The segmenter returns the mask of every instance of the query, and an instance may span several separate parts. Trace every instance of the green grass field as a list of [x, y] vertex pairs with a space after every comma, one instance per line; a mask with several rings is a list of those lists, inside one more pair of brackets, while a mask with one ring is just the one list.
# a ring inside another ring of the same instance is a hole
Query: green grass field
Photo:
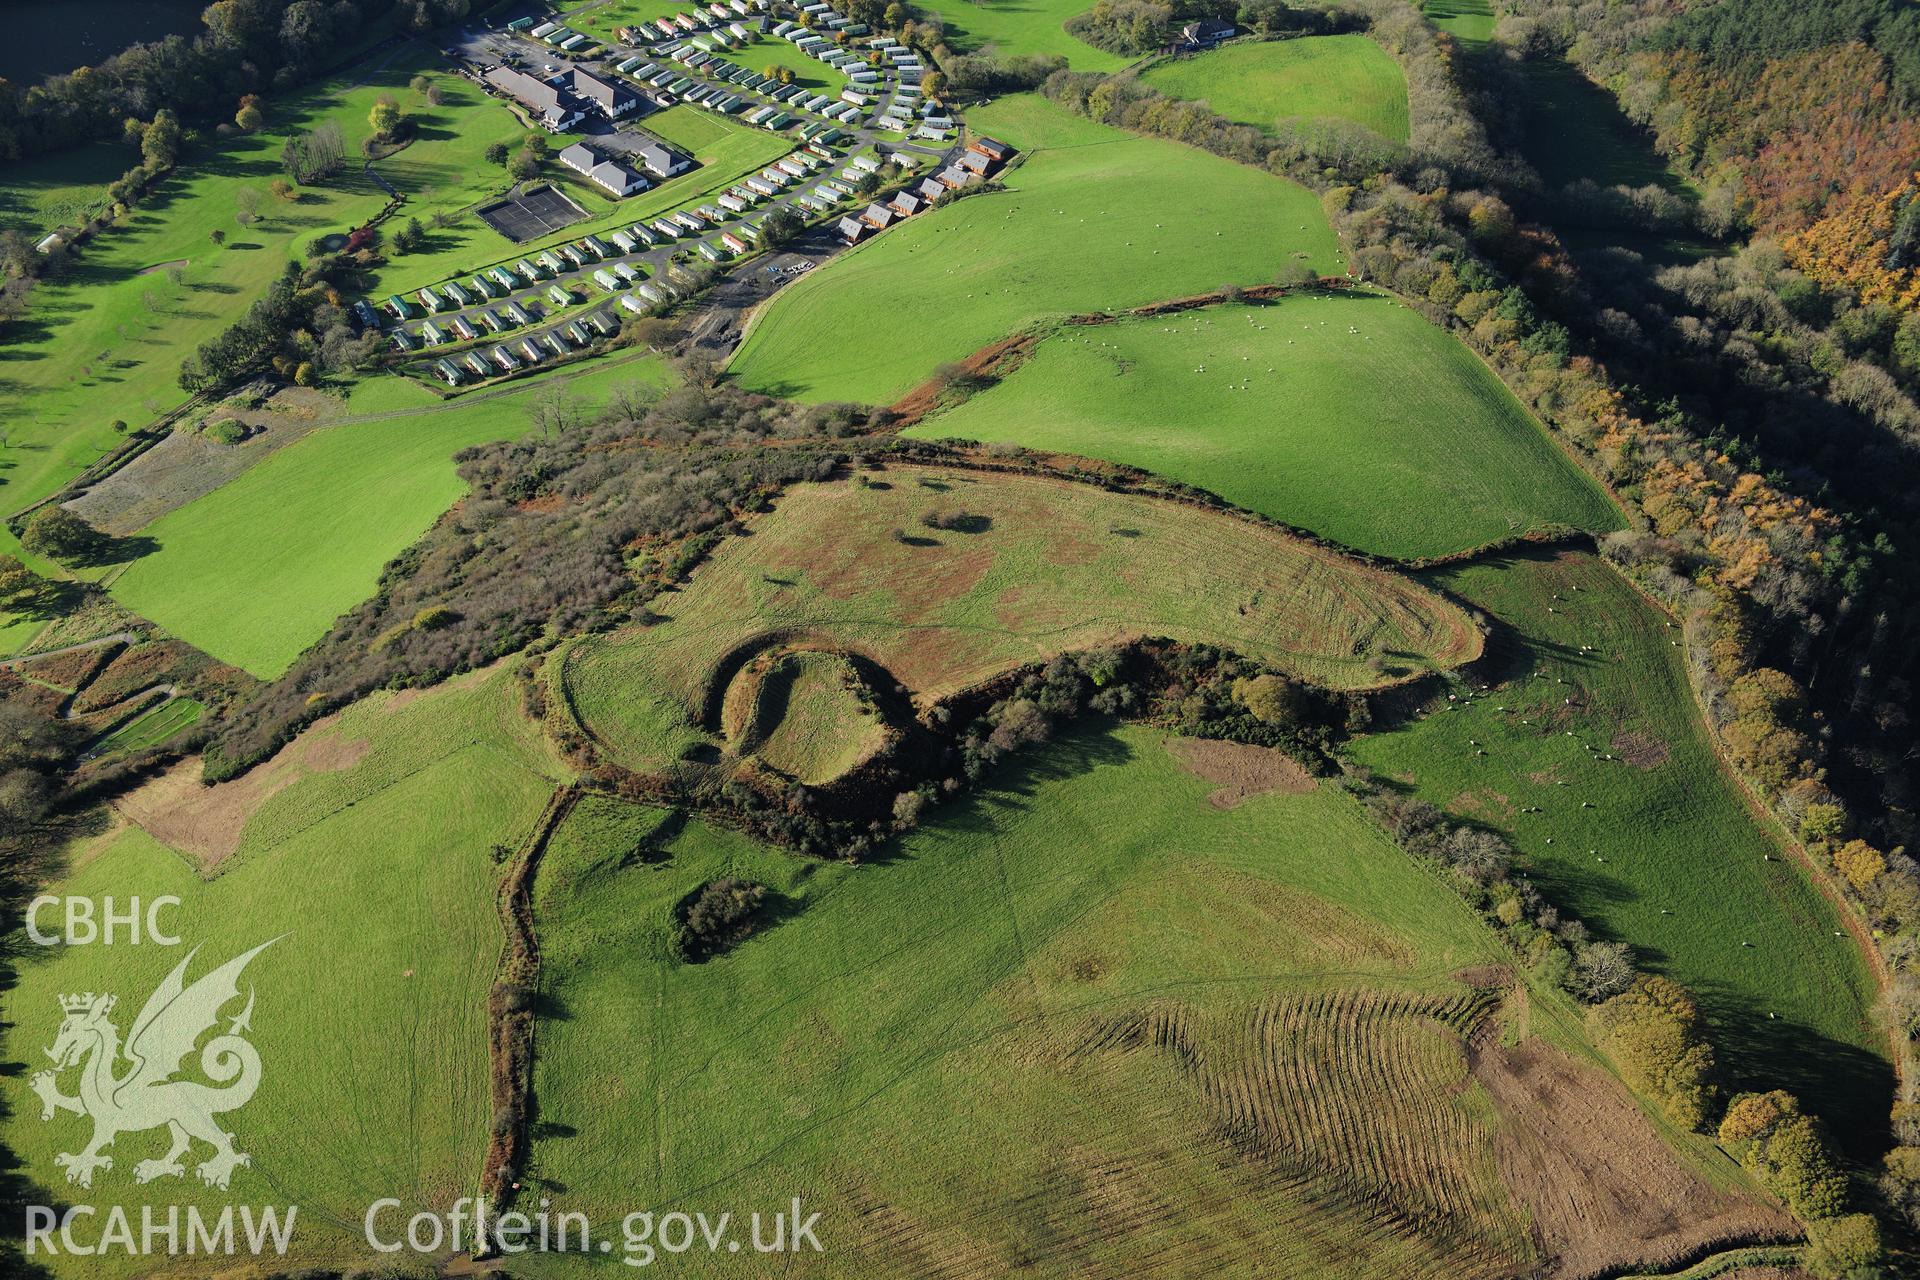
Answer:
[[[1188, 1262], [1253, 1238], [1288, 1258], [1341, 1242], [1331, 1275], [1422, 1274], [1437, 1261], [1406, 1237], [1364, 1227], [1338, 1193], [1313, 1196], [1295, 1176], [1263, 1176], [1217, 1134], [1200, 1083], [1148, 1047], [1106, 1055], [1085, 1047], [1138, 1015], [1197, 1038], [1259, 1003], [1312, 993], [1457, 993], [1449, 974], [1500, 953], [1454, 897], [1392, 848], [1337, 789], [1261, 796], [1228, 811], [1208, 805], [1209, 783], [1184, 771], [1156, 733], [1079, 733], [935, 820], [883, 863], [855, 868], [799, 862], [653, 810], [584, 802], [550, 846], [535, 889], [544, 1003], [564, 1015], [541, 1022], [535, 1086], [545, 1127], [530, 1170], [543, 1197], [602, 1218], [633, 1208], [775, 1207], [796, 1192], [824, 1215], [822, 1240], [841, 1273], [929, 1275], [937, 1258], [970, 1274], [1066, 1274], [1073, 1265], [1184, 1247]], [[671, 908], [681, 896], [721, 874], [760, 881], [777, 894], [776, 925], [730, 954], [697, 966], [673, 958]], [[1525, 1252], [1484, 1150], [1451, 1152], [1459, 1165], [1434, 1174], [1485, 1189], [1485, 1235]], [[1485, 1104], [1472, 1096], [1443, 1103], [1460, 1124], [1485, 1124]], [[1131, 1197], [1149, 1186], [1181, 1203], [1179, 1214], [1157, 1215]], [[675, 1259], [697, 1275], [724, 1272], [727, 1260]], [[1412, 1094], [1422, 1067], [1402, 1060], [1402, 1088]], [[1237, 1046], [1209, 1041], [1224, 1060]]]
[[[37, 287], [26, 319], [9, 329], [9, 360], [0, 381], [0, 414], [9, 424], [8, 468], [0, 477], [0, 508], [16, 511], [57, 488], [119, 440], [109, 425], [116, 419], [141, 425], [186, 399], [176, 382], [181, 359], [222, 330], [316, 235], [348, 230], [380, 210], [387, 198], [360, 172], [358, 146], [368, 132], [367, 113], [380, 93], [391, 93], [423, 123], [419, 140], [378, 167], [397, 187], [424, 201], [458, 200], [485, 171], [479, 155], [495, 136], [518, 134], [504, 111], [452, 76], [437, 74], [448, 101], [435, 109], [406, 87], [413, 74], [438, 67], [430, 49], [410, 48], [351, 88], [334, 83], [271, 104], [266, 130], [187, 151], [181, 168], [121, 227], [99, 237], [80, 253], [62, 278]], [[308, 129], [328, 118], [340, 123], [351, 161], [340, 175], [288, 205], [267, 194], [267, 184], [281, 173], [279, 155], [286, 131]], [[235, 222], [237, 192], [258, 194], [261, 221], [244, 228]], [[39, 167], [30, 171], [22, 192], [5, 180], [9, 201], [33, 200]], [[0, 529], [0, 552], [16, 549], [12, 534]], [[228, 236], [224, 248], [209, 242], [215, 228]], [[180, 284], [169, 272], [179, 263]]]
[[1630, 186], [1657, 185], [1679, 192], [1685, 185], [1653, 149], [1649, 136], [1630, 121], [1611, 92], [1587, 79], [1578, 69], [1562, 59], [1546, 57], [1524, 60], [1516, 65], [1528, 89], [1521, 139], [1523, 153], [1549, 186], [1557, 187], [1585, 177], [1604, 186], [1619, 184]]
[[1114, 71], [1135, 60], [1125, 55], [1110, 53], [1080, 40], [1065, 30], [1066, 21], [1093, 8], [1091, 0], [931, 0], [919, 7], [937, 16], [945, 26], [947, 44], [963, 52], [984, 52], [1004, 58], [1034, 54], [1062, 55], [1073, 69], [1081, 71]]
[[527, 429], [531, 401], [554, 385], [597, 404], [615, 384], [634, 381], [659, 382], [666, 374], [655, 358], [647, 357], [582, 366], [440, 407], [390, 411], [402, 415], [323, 428], [273, 454], [222, 488], [159, 519], [141, 533], [159, 545], [115, 579], [110, 590], [124, 605], [219, 658], [265, 679], [281, 674], [338, 616], [371, 595], [382, 566], [424, 532], [465, 490], [450, 458], [462, 447], [515, 437]]
[[1344, 270], [1339, 247], [1313, 194], [1297, 185], [1175, 143], [1133, 136], [1078, 118], [1041, 99], [1026, 95], [969, 112], [969, 126], [1027, 150], [1027, 162], [1007, 175], [1008, 192], [977, 196], [913, 218], [788, 286], [757, 312], [731, 365], [732, 375], [749, 388], [805, 400], [892, 401], [946, 363], [1038, 322], [1078, 312], [1130, 307], [1237, 283], [1265, 282], [1296, 253], [1321, 273]]
[[[635, 768], [661, 768], [695, 736], [720, 658], [758, 637], [802, 638], [863, 653], [922, 699], [939, 698], [1018, 665], [1132, 636], [1157, 635], [1215, 643], [1334, 688], [1367, 687], [1404, 673], [1456, 666], [1478, 652], [1479, 641], [1463, 614], [1398, 575], [1369, 567], [1241, 519], [1179, 504], [1046, 479], [895, 466], [866, 487], [843, 481], [795, 486], [744, 536], [724, 540], [683, 589], [656, 602], [666, 621], [584, 641], [564, 664], [567, 699], [617, 758]], [[922, 519], [935, 512], [966, 514], [968, 531], [928, 528]]]
[[1407, 90], [1404, 77], [1393, 57], [1365, 35], [1341, 35], [1233, 45], [1197, 55], [1168, 60], [1149, 69], [1141, 79], [1171, 97], [1207, 101], [1215, 112], [1237, 122], [1269, 130], [1276, 121], [1294, 117], [1346, 119], [1403, 144], [1408, 138]]
[[1126, 463], [1213, 491], [1237, 504], [1369, 552], [1404, 558], [1450, 553], [1555, 523], [1602, 531], [1620, 527], [1620, 516], [1600, 490], [1563, 456], [1525, 409], [1467, 348], [1400, 302], [1381, 296], [1307, 294], [1263, 306], [1229, 306], [1097, 326], [1063, 326], [1003, 381], [906, 434], [1001, 441]]
[[1489, 647], [1514, 673], [1491, 693], [1355, 744], [1351, 753], [1385, 778], [1412, 784], [1424, 798], [1508, 833], [1547, 896], [1607, 937], [1628, 941], [1642, 964], [1689, 984], [1699, 995], [1731, 1087], [1792, 1089], [1844, 1133], [1864, 1142], [1884, 1125], [1889, 1068], [1867, 1019], [1874, 988], [1851, 938], [1839, 935], [1834, 911], [1754, 820], [1715, 762], [1686, 680], [1678, 632], [1601, 562], [1586, 554], [1505, 559], [1436, 573], [1431, 580], [1506, 624]]
[[116, 729], [101, 740], [93, 750], [100, 752], [138, 750], [158, 745], [170, 739], [195, 724], [206, 711], [205, 705], [189, 697], [178, 697], [166, 701]]
[[12, 229], [34, 240], [62, 225], [77, 225], [108, 205], [105, 188], [140, 160], [137, 150], [124, 144], [100, 142], [76, 147], [29, 159], [9, 161], [4, 182], [0, 182], [0, 228]]
[[[390, 1195], [442, 1207], [475, 1188], [489, 1119], [484, 1010], [501, 945], [490, 845], [524, 836], [552, 790], [551, 760], [518, 713], [514, 684], [504, 670], [422, 695], [378, 695], [309, 735], [260, 776], [206, 792], [189, 776], [181, 797], [187, 822], [204, 833], [232, 804], [250, 812], [238, 845], [211, 881], [196, 876], [187, 859], [137, 827], [122, 828], [76, 848], [74, 869], [52, 892], [98, 897], [177, 894], [185, 905], [162, 919], [200, 951], [191, 978], [270, 938], [281, 938], [249, 966], [242, 986], [258, 993], [251, 1034], [263, 1062], [263, 1082], [252, 1103], [222, 1119], [254, 1162], [235, 1173], [230, 1193], [203, 1189], [195, 1177], [135, 1185], [134, 1164], [163, 1152], [164, 1133], [122, 1134], [91, 1194], [137, 1215], [139, 1205], [297, 1204], [300, 1256], [318, 1263], [356, 1249], [360, 1216], [373, 1198]], [[66, 947], [25, 958], [5, 1006], [12, 1055], [39, 1059], [60, 1021], [58, 993], [91, 990], [118, 994], [121, 1032], [187, 947]], [[89, 1194], [67, 1186], [51, 1158], [84, 1143], [85, 1123], [69, 1114], [44, 1124], [24, 1074], [8, 1074], [0, 1088], [8, 1109], [5, 1140], [56, 1205]], [[150, 1259], [112, 1257], [50, 1259], [62, 1280], [145, 1272]]]
[[1490, 0], [1425, 0], [1423, 10], [1435, 27], [1452, 35], [1463, 44], [1471, 47], [1485, 44], [1491, 38], [1494, 25], [1494, 13]]
[[765, 74], [768, 67], [789, 69], [794, 72], [793, 84], [831, 95], [837, 95], [850, 84], [845, 74], [802, 52], [789, 42], [778, 38], [763, 38], [741, 49], [733, 49], [717, 52], [715, 56], [758, 74]]

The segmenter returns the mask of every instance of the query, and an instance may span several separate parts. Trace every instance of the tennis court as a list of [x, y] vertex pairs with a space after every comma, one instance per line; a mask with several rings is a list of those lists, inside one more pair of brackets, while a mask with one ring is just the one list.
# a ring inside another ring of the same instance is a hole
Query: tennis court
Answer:
[[568, 197], [550, 186], [543, 186], [478, 210], [478, 217], [516, 244], [539, 238], [588, 216], [583, 209]]

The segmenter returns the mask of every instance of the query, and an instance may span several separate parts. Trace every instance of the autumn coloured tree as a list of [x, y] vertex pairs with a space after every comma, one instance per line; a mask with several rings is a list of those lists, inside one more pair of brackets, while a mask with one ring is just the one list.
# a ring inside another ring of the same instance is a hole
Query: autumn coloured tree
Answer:
[[1616, 1062], [1630, 1086], [1658, 1103], [1669, 1119], [1689, 1130], [1704, 1127], [1714, 1098], [1714, 1058], [1696, 1002], [1683, 986], [1660, 975], [1641, 975], [1628, 990], [1600, 1004], [1593, 1013], [1600, 1045]]

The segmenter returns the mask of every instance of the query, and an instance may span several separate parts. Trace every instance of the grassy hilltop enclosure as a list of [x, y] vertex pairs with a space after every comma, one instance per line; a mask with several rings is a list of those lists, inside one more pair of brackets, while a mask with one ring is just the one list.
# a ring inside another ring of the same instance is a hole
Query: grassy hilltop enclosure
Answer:
[[214, 492], [163, 516], [141, 532], [154, 546], [113, 581], [111, 591], [122, 603], [220, 658], [267, 680], [278, 675], [340, 615], [373, 593], [381, 567], [413, 541], [465, 491], [451, 458], [461, 448], [522, 435], [534, 400], [558, 390], [597, 405], [619, 383], [659, 385], [667, 375], [658, 359], [645, 357], [587, 366], [439, 406], [377, 410], [379, 416], [327, 426], [282, 449]]
[[879, 664], [924, 704], [1050, 654], [1146, 635], [1213, 643], [1331, 688], [1368, 687], [1406, 674], [1458, 665], [1478, 654], [1480, 641], [1464, 614], [1408, 581], [1244, 520], [1191, 506], [1046, 479], [936, 468], [894, 467], [864, 485], [843, 481], [795, 486], [743, 536], [724, 540], [683, 589], [654, 602], [665, 620], [582, 642], [564, 666], [565, 696], [615, 759], [635, 769], [659, 769], [718, 727], [715, 708], [740, 661], [756, 649], [797, 641], [856, 652]]
[[[311, 730], [270, 765], [240, 781], [203, 791], [191, 761], [126, 796], [120, 808], [133, 821], [80, 846], [60, 892], [88, 897], [178, 894], [180, 933], [201, 947], [189, 979], [271, 938], [280, 938], [245, 971], [258, 996], [252, 1032], [263, 1064], [261, 1090], [246, 1108], [223, 1118], [254, 1165], [235, 1172], [229, 1193], [204, 1189], [193, 1174], [136, 1186], [132, 1166], [165, 1150], [165, 1131], [123, 1135], [114, 1145], [115, 1169], [92, 1191], [125, 1206], [194, 1204], [215, 1216], [223, 1204], [299, 1204], [298, 1254], [288, 1267], [365, 1257], [358, 1221], [370, 1199], [388, 1194], [443, 1208], [472, 1189], [490, 1118], [484, 1007], [501, 943], [490, 845], [522, 838], [553, 788], [552, 760], [517, 708], [514, 682], [504, 668], [424, 694], [380, 695]], [[94, 990], [119, 994], [122, 1031], [186, 948], [66, 947], [32, 958], [5, 999], [11, 1055], [37, 1058], [59, 1023], [58, 993]], [[52, 1154], [79, 1149], [87, 1123], [69, 1114], [44, 1124], [24, 1072], [2, 1082], [9, 1146], [63, 1197], [85, 1194], [61, 1183]], [[53, 1258], [60, 1280], [150, 1273], [151, 1259]]]
[[[1315, 197], [1303, 187], [1174, 143], [1132, 136], [1073, 116], [1043, 99], [1024, 95], [969, 112], [970, 126], [1026, 150], [1026, 162], [1006, 175], [1007, 192], [977, 195], [912, 219], [782, 290], [756, 314], [730, 369], [749, 388], [806, 400], [891, 401], [934, 371], [1022, 328], [1066, 314], [1136, 306], [1237, 283], [1263, 283], [1288, 261], [1303, 261], [1322, 273], [1344, 269], [1340, 251]], [[863, 335], [822, 358], [833, 334]]]
[[856, 678], [845, 657], [837, 654], [801, 650], [778, 655], [756, 679], [734, 681], [723, 714], [723, 730], [735, 752], [752, 752], [769, 765], [803, 784], [822, 783], [841, 775], [882, 744], [883, 725], [874, 712], [862, 704], [850, 682]]
[[1511, 837], [1536, 884], [1602, 935], [1629, 941], [1646, 967], [1670, 974], [1697, 992], [1734, 1087], [1789, 1087], [1842, 1132], [1867, 1134], [1884, 1125], [1888, 1067], [1868, 1012], [1874, 985], [1837, 915], [1756, 821], [1712, 754], [1686, 682], [1678, 630], [1602, 563], [1585, 554], [1499, 558], [1433, 574], [1434, 583], [1500, 620], [1489, 651], [1502, 683], [1351, 746], [1354, 757], [1460, 816], [1492, 825]]
[[908, 435], [1001, 441], [1128, 464], [1210, 490], [1242, 506], [1372, 553], [1407, 558], [1452, 553], [1553, 524], [1603, 531], [1620, 527], [1620, 515], [1600, 490], [1563, 456], [1525, 409], [1467, 348], [1400, 302], [1381, 296], [1295, 294], [1265, 306], [1230, 306], [1088, 326], [1061, 326], [1005, 379], [908, 431]]
[[1345, 119], [1403, 144], [1408, 140], [1408, 103], [1405, 76], [1390, 54], [1365, 35], [1337, 35], [1241, 44], [1159, 63], [1144, 73], [1141, 79], [1171, 97], [1207, 101], [1215, 112], [1236, 122], [1270, 130], [1276, 121], [1295, 117]]
[[[1198, 743], [1134, 729], [1073, 734], [914, 835], [884, 862], [858, 867], [803, 864], [661, 811], [583, 801], [548, 846], [533, 904], [544, 951], [535, 1089], [543, 1124], [530, 1169], [554, 1207], [605, 1215], [711, 1204], [773, 1207], [801, 1190], [836, 1275], [1238, 1273], [1249, 1249], [1272, 1274], [1332, 1277], [1502, 1277], [1538, 1263], [1543, 1249], [1583, 1268], [1673, 1256], [1720, 1231], [1778, 1228], [1731, 1162], [1699, 1143], [1672, 1148], [1579, 1043], [1578, 1024], [1551, 999], [1496, 1015], [1503, 952], [1451, 893], [1388, 844], [1350, 797], [1293, 771], [1239, 762], [1252, 791], [1229, 807], [1208, 799], [1223, 780]], [[766, 884], [775, 903], [758, 935], [719, 959], [687, 965], [672, 947], [675, 904], [723, 875]], [[1547, 1107], [1584, 1133], [1559, 1164], [1533, 1140]], [[539, 1274], [614, 1274], [607, 1259], [544, 1256]], [[675, 1259], [690, 1275], [729, 1275], [727, 1257]]]

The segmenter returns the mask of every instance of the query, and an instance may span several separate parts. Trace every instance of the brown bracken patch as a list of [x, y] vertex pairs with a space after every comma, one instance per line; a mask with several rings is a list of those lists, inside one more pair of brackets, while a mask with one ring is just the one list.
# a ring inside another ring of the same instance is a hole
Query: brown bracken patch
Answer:
[[1489, 964], [1463, 968], [1452, 975], [1454, 979], [1470, 987], [1482, 990], [1503, 990], [1511, 987], [1515, 981], [1512, 969], [1504, 965]]
[[1190, 772], [1208, 782], [1223, 784], [1207, 798], [1212, 807], [1230, 810], [1253, 796], [1278, 791], [1288, 795], [1314, 791], [1318, 782], [1293, 759], [1280, 750], [1227, 741], [1189, 738], [1171, 738], [1166, 741], [1167, 750]]
[[1470, 1057], [1472, 1072], [1489, 1093], [1502, 1120], [1495, 1152], [1502, 1180], [1531, 1215], [1537, 1243], [1557, 1280], [1575, 1280], [1645, 1268], [1664, 1272], [1713, 1249], [1798, 1238], [1797, 1226], [1782, 1211], [1751, 1196], [1713, 1187], [1681, 1160], [1617, 1080], [1534, 1037], [1510, 1047], [1498, 1043], [1491, 1021], [1475, 1037]]
[[1661, 740], [1645, 733], [1622, 731], [1615, 735], [1611, 743], [1613, 750], [1629, 764], [1642, 769], [1649, 769], [1665, 762], [1669, 755], [1668, 746]]

